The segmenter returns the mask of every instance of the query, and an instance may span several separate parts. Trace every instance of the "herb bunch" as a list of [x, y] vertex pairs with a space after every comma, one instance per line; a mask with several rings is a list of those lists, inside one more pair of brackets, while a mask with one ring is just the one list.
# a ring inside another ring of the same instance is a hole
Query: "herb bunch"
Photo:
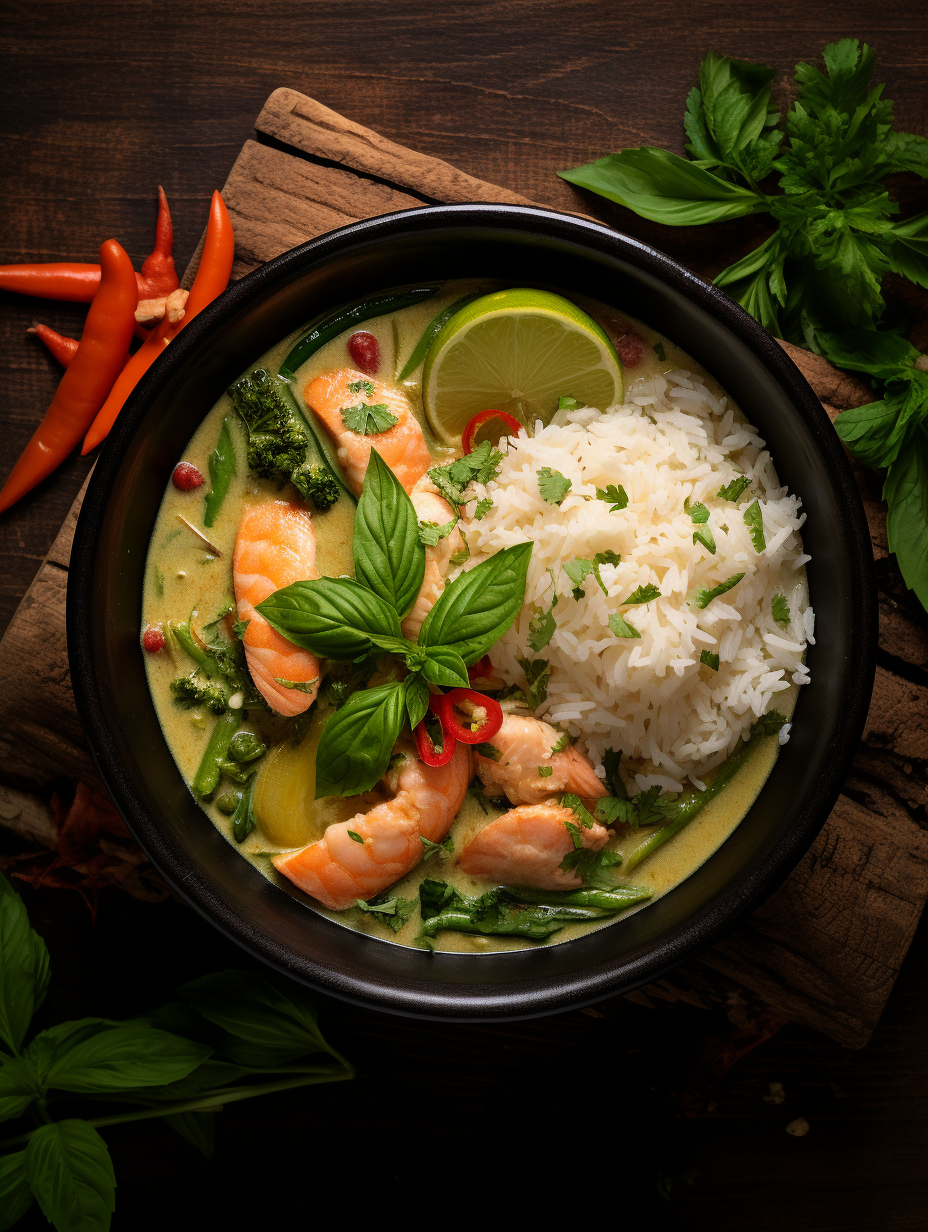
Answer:
[[[195, 980], [179, 989], [179, 1000], [146, 1017], [122, 1022], [94, 1017], [62, 1023], [31, 1034], [30, 1025], [45, 996], [50, 978], [49, 956], [41, 937], [30, 926], [24, 904], [0, 873], [0, 1121], [21, 1121], [23, 1128], [0, 1142], [0, 1229], [10, 1228], [36, 1203], [59, 1232], [107, 1232], [115, 1206], [115, 1174], [100, 1128], [159, 1117], [207, 1156], [213, 1151], [214, 1114], [226, 1104], [294, 1087], [345, 1080], [354, 1076], [353, 1068], [320, 1034], [313, 1002], [298, 986], [238, 971], [225, 971]], [[121, 1105], [122, 1110], [110, 1115], [99, 1104]], [[74, 1102], [87, 1116], [74, 1115]]]
[[317, 750], [316, 797], [359, 794], [372, 788], [387, 771], [395, 743], [406, 724], [414, 730], [428, 711], [429, 686], [469, 687], [467, 668], [477, 662], [511, 625], [522, 605], [532, 543], [522, 543], [502, 550], [447, 585], [423, 623], [416, 643], [402, 637], [400, 623], [414, 604], [424, 577], [425, 555], [413, 502], [376, 450], [372, 451], [354, 523], [353, 550], [356, 579], [339, 577], [297, 582], [272, 594], [256, 608], [285, 638], [325, 659], [368, 665], [387, 652], [403, 662], [405, 677], [355, 692], [327, 721]]
[[689, 93], [684, 121], [689, 159], [652, 147], [625, 150], [561, 174], [564, 179], [620, 203], [645, 218], [672, 226], [698, 225], [766, 213], [776, 228], [759, 246], [721, 272], [715, 281], [775, 336], [803, 345], [843, 367], [872, 377], [879, 401], [839, 417], [836, 427], [849, 451], [869, 466], [888, 469], [883, 493], [888, 505], [889, 542], [906, 583], [928, 610], [928, 398], [919, 353], [886, 328], [882, 282], [889, 271], [928, 289], [928, 212], [899, 221], [899, 208], [884, 182], [886, 176], [906, 170], [928, 179], [928, 139], [894, 130], [892, 105], [871, 81], [877, 57], [870, 47], [846, 38], [823, 50], [824, 71], [800, 62], [794, 73], [799, 94], [783, 119], [770, 94], [775, 69], [709, 53], [701, 63], [700, 84]]

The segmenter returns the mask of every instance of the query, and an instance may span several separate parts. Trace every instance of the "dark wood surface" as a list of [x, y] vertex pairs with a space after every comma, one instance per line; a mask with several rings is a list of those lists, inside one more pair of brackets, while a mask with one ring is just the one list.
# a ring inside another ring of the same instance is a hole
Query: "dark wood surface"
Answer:
[[[928, 1005], [928, 931], [923, 923], [874, 1040], [855, 1054], [792, 1026], [757, 1047], [717, 1084], [710, 1075], [739, 1040], [727, 1017], [679, 1006], [647, 1009], [622, 1002], [526, 1025], [440, 1027], [389, 1019], [330, 1002], [323, 1007], [327, 1030], [362, 1070], [356, 1083], [241, 1105], [222, 1114], [217, 1156], [208, 1164], [156, 1122], [109, 1133], [120, 1184], [114, 1228], [245, 1226], [275, 1226], [273, 1215], [318, 1218], [320, 1202], [336, 1202], [348, 1218], [417, 1218], [406, 1204], [418, 1195], [433, 1207], [462, 1175], [468, 1213], [502, 1180], [523, 1212], [556, 1192], [582, 1212], [605, 1200], [616, 1218], [637, 1191], [661, 1221], [727, 1229], [922, 1229], [928, 1221], [928, 1047], [923, 1026]], [[683, 100], [707, 47], [788, 68], [835, 37], [854, 35], [874, 43], [900, 128], [928, 133], [927, 41], [922, 4], [734, 4], [516, 2], [435, 4], [394, 2], [284, 5], [193, 3], [7, 6], [4, 19], [1, 261], [93, 259], [100, 240], [115, 234], [138, 262], [150, 247], [155, 184], [163, 183], [174, 208], [178, 267], [183, 268], [200, 235], [210, 191], [225, 177], [265, 97], [280, 84], [303, 91], [381, 133], [533, 198], [594, 214], [661, 246], [702, 273], [711, 274], [762, 234], [762, 221], [668, 232], [573, 191], [553, 173], [624, 145], [652, 143], [680, 150]], [[190, 974], [242, 959], [193, 914], [173, 902], [152, 907], [107, 891], [94, 928], [77, 896], [40, 890], [27, 899], [51, 947], [55, 973], [48, 1017], [136, 1013]], [[23, 330], [35, 318], [77, 334], [83, 309], [0, 296], [0, 408], [4, 470], [37, 424], [59, 377], [53, 363]], [[74, 459], [0, 523], [0, 628], [4, 627], [75, 497], [88, 462]], [[666, 1210], [656, 1185], [696, 1169], [693, 1185], [677, 1184]], [[924, 211], [924, 187], [902, 180], [899, 192]], [[803, 1139], [783, 1132], [797, 1115], [812, 1125]], [[763, 1101], [776, 1080], [787, 1092], [782, 1105]]]

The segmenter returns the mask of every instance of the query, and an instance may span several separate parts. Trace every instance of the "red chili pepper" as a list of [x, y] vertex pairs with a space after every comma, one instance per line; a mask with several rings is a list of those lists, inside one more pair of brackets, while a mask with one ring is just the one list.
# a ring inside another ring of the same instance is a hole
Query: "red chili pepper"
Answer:
[[[503, 713], [499, 703], [484, 694], [471, 689], [456, 688], [443, 695], [434, 694], [430, 696], [429, 707], [441, 723], [443, 737], [447, 743], [449, 737], [466, 744], [477, 744], [491, 739], [500, 730], [503, 720]], [[476, 731], [460, 723], [454, 713], [454, 707], [464, 701], [470, 701], [476, 706], [484, 708], [487, 716]]]
[[47, 413], [0, 491], [0, 513], [6, 510], [47, 476], [65, 459], [87, 430], [124, 365], [132, 336], [137, 295], [137, 284], [129, 256], [115, 240], [108, 240], [100, 247], [102, 276], [99, 290], [91, 305], [76, 355], [64, 374]]
[[456, 742], [454, 737], [443, 731], [443, 742], [440, 752], [432, 741], [427, 729], [425, 720], [421, 720], [413, 732], [420, 761], [429, 766], [438, 767], [445, 765], [450, 761], [454, 753]]
[[26, 331], [36, 336], [44, 343], [54, 357], [63, 367], [67, 368], [77, 352], [79, 344], [78, 340], [59, 334], [54, 330], [40, 323], [37, 323]]
[[[38, 297], [74, 302], [91, 302], [100, 285], [101, 265], [71, 262], [53, 262], [0, 266], [0, 289]], [[159, 185], [159, 209], [154, 250], [143, 264], [141, 273], [136, 275], [138, 299], [157, 298], [168, 294], [179, 286], [172, 258], [173, 232], [166, 196]]]
[[494, 419], [501, 421], [507, 430], [499, 435], [517, 435], [523, 426], [512, 416], [507, 413], [492, 409], [487, 409], [473, 416], [464, 429], [462, 435], [462, 447], [465, 454], [470, 453], [473, 448], [473, 442], [477, 429], [484, 424]]
[[220, 194], [216, 191], [213, 196], [204, 246], [197, 272], [185, 308], [185, 315], [179, 323], [172, 324], [165, 318], [127, 363], [86, 435], [81, 454], [87, 454], [106, 437], [128, 397], [143, 375], [177, 334], [204, 308], [226, 288], [231, 272], [234, 254], [234, 237], [228, 213]]

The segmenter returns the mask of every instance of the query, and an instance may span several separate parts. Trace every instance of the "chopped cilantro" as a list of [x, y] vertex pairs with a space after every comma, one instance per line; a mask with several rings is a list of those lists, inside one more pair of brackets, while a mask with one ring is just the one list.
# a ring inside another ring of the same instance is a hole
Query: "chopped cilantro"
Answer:
[[361, 379], [351, 383], [347, 387], [349, 392], [357, 394], [362, 394], [366, 396], [373, 396], [374, 388], [373, 383], [365, 379]]
[[547, 611], [535, 605], [534, 611], [529, 623], [528, 642], [530, 648], [537, 653], [549, 644], [556, 628], [556, 623], [553, 613], [554, 608], [558, 602], [558, 596], [554, 571], [550, 567], [548, 571], [552, 581], [552, 603]]
[[656, 785], [641, 792], [634, 798], [637, 812], [637, 822], [638, 826], [644, 826], [662, 823], [669, 819], [675, 811], [676, 805], [675, 797], [668, 795], [663, 795], [660, 787]]
[[712, 554], [716, 554], [716, 545], [712, 531], [707, 525], [710, 513], [706, 506], [697, 502], [690, 505], [687, 499], [684, 503], [684, 510], [689, 513], [692, 523], [699, 528], [693, 534], [693, 543], [700, 543]]
[[763, 519], [759, 501], [755, 500], [744, 513], [743, 518], [745, 524], [748, 528], [753, 545], [757, 553], [761, 553], [765, 550], [766, 544], [763, 526]]
[[304, 682], [298, 682], [274, 676], [276, 682], [286, 688], [308, 694], [314, 691], [318, 683], [318, 677], [312, 679]]
[[634, 801], [624, 796], [615, 795], [598, 800], [596, 804], [596, 817], [607, 826], [618, 824], [637, 827], [637, 811]]
[[547, 698], [547, 686], [550, 675], [549, 661], [540, 659], [531, 660], [525, 659], [518, 659], [519, 664], [525, 673], [527, 685], [527, 701], [532, 709], [537, 709]]
[[704, 648], [700, 655], [700, 663], [707, 666], [718, 673], [720, 660], [718, 653], [713, 653]]
[[640, 633], [632, 626], [618, 613], [614, 613], [608, 617], [608, 625], [610, 629], [617, 637], [624, 638], [640, 638]]
[[784, 626], [788, 626], [790, 622], [790, 609], [787, 599], [781, 594], [777, 594], [772, 598], [771, 605], [771, 611], [773, 619], [775, 622]]
[[235, 621], [232, 626], [232, 631], [235, 637], [239, 638], [241, 640], [243, 639], [250, 620]]
[[646, 604], [659, 597], [661, 593], [658, 587], [652, 584], [643, 586], [639, 586], [627, 599], [623, 601], [625, 605], [640, 604]]
[[342, 408], [340, 414], [346, 429], [362, 436], [377, 435], [385, 432], [397, 424], [399, 418], [392, 414], [385, 403], [370, 405], [362, 402], [354, 406]]
[[493, 506], [493, 502], [491, 498], [485, 497], [478, 502], [474, 510], [473, 516], [475, 520], [482, 520]]
[[603, 765], [606, 777], [606, 782], [615, 796], [623, 799], [627, 798], [628, 793], [620, 772], [621, 752], [611, 749], [605, 749], [603, 756]]
[[395, 932], [400, 931], [413, 913], [417, 904], [416, 900], [397, 896], [378, 902], [377, 899], [367, 902], [361, 898], [356, 900], [357, 907], [364, 912], [383, 917], [381, 922], [387, 925]]
[[703, 609], [714, 599], [730, 590], [740, 582], [744, 578], [744, 573], [739, 573], [720, 583], [716, 586], [710, 589], [703, 589], [699, 592], [696, 602], [698, 608]]
[[553, 773], [553, 766], [538, 766], [537, 768], [539, 776], [543, 778], [551, 777]]
[[537, 473], [538, 479], [539, 493], [544, 501], [551, 504], [560, 505], [565, 498], [572, 485], [572, 481], [559, 472], [548, 467], [541, 467]]
[[610, 512], [614, 512], [624, 510], [628, 504], [628, 496], [623, 486], [618, 486], [609, 484], [605, 489], [596, 488], [596, 495], [598, 499], [611, 504]]
[[782, 713], [775, 710], [764, 714], [752, 725], [751, 734], [761, 734], [767, 736], [778, 734], [780, 730], [788, 721]]
[[616, 566], [621, 563], [621, 556], [610, 549], [596, 553], [593, 559], [593, 565], [598, 566], [605, 564]]
[[708, 508], [703, 504], [697, 502], [690, 504], [688, 498], [684, 502], [684, 509], [689, 515], [693, 524], [703, 524], [707, 523], [710, 515]]
[[556, 744], [552, 746], [549, 756], [553, 756], [561, 752], [568, 747], [570, 740], [569, 734], [565, 731], [560, 737]]
[[460, 532], [462, 541], [462, 547], [452, 554], [448, 562], [453, 566], [461, 565], [467, 561], [471, 554], [467, 539], [463, 532]]
[[666, 353], [662, 340], [653, 345], [653, 349], [659, 361], [664, 363], [666, 360]]
[[572, 594], [575, 600], [583, 598], [585, 594], [582, 584], [593, 569], [592, 561], [584, 558], [576, 558], [563, 566], [565, 572], [573, 584]]
[[741, 475], [726, 485], [720, 488], [717, 495], [722, 499], [733, 502], [737, 500], [747, 488], [751, 486], [752, 481], [748, 476]]
[[[582, 827], [588, 829], [592, 827], [595, 820], [583, 804], [579, 796], [572, 793], [568, 793], [562, 796], [561, 805], [574, 813]], [[572, 823], [567, 822], [568, 829]]]
[[474, 751], [484, 757], [498, 762], [501, 758], [501, 751], [491, 744], [485, 742], [474, 745]]
[[482, 441], [472, 452], [446, 465], [432, 468], [428, 471], [429, 476], [446, 499], [455, 507], [466, 502], [465, 492], [472, 482], [488, 483], [497, 477], [503, 454], [488, 441]]
[[432, 855], [438, 854], [442, 860], [449, 858], [454, 853], [454, 841], [452, 836], [448, 835], [442, 842], [438, 843], [431, 840], [420, 834], [420, 840], [423, 845], [425, 853], [423, 857], [423, 861], [429, 860]]
[[454, 530], [459, 518], [454, 518], [443, 525], [430, 521], [419, 521], [418, 528], [419, 540], [425, 547], [436, 546], [440, 540], [448, 536]]
[[699, 543], [703, 545], [712, 555], [716, 555], [716, 543], [711, 529], [707, 526], [703, 526], [693, 532], [693, 544]]

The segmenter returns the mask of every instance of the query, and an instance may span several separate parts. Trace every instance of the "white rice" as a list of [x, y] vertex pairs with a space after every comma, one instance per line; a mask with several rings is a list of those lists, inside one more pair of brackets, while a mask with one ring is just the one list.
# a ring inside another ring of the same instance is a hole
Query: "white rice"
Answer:
[[[485, 518], [465, 525], [472, 552], [468, 569], [502, 548], [528, 540], [533, 543], [525, 603], [517, 621], [493, 649], [493, 664], [508, 683], [525, 685], [518, 659], [546, 658], [551, 666], [546, 699], [535, 713], [583, 740], [596, 766], [608, 747], [648, 763], [636, 778], [640, 789], [655, 783], [672, 792], [724, 760], [759, 715], [776, 707], [778, 695], [809, 680], [803, 657], [813, 638], [814, 614], [807, 600], [799, 500], [780, 486], [770, 457], [756, 431], [690, 373], [677, 371], [640, 380], [629, 388], [627, 404], [601, 412], [591, 409], [558, 412], [551, 424], [512, 441], [497, 478], [475, 492], [494, 501]], [[600, 567], [607, 597], [590, 574], [583, 599], [575, 600], [563, 564], [610, 549], [622, 556], [620, 565]], [[550, 607], [552, 568], [558, 580], [557, 626], [550, 643], [536, 654], [528, 645], [529, 624], [536, 609]], [[541, 500], [536, 476], [541, 466], [557, 470], [573, 482], [560, 507]], [[695, 527], [683, 503], [704, 503], [718, 550], [714, 556], [692, 538]], [[757, 554], [742, 513], [759, 499], [767, 548]], [[699, 589], [713, 587], [737, 573], [746, 574], [739, 584], [700, 610], [694, 602]], [[628, 508], [614, 514], [595, 492], [609, 484], [622, 485], [628, 495]], [[743, 473], [753, 481], [736, 503], [720, 499], [718, 490]], [[617, 611], [640, 633], [640, 639], [616, 638], [606, 622]], [[662, 595], [646, 605], [622, 605], [638, 586], [657, 585]], [[774, 623], [770, 601], [780, 592], [790, 604], [789, 626]], [[702, 649], [720, 655], [718, 673], [699, 663]]]

